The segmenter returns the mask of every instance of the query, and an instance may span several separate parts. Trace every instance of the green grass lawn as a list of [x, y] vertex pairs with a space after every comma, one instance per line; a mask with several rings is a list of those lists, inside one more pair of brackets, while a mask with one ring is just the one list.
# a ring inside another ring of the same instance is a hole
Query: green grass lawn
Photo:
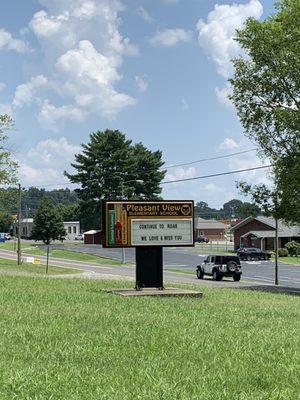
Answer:
[[7, 241], [3, 243], [0, 243], [0, 249], [11, 250], [13, 251], [14, 250], [18, 247], [15, 246], [17, 246], [16, 242], [15, 242], [12, 240], [8, 241]]
[[182, 269], [166, 268], [168, 269], [164, 269], [164, 271], [173, 272], [183, 273], [192, 275], [196, 275], [196, 267], [195, 270]]
[[[118, 261], [97, 256], [84, 253], [67, 250], [51, 249], [51, 257], [70, 260], [79, 261], [98, 264], [103, 265], [122, 265], [122, 263]], [[45, 248], [40, 248], [32, 247], [34, 248], [25, 251], [26, 254], [41, 256], [45, 256], [46, 252]]]
[[[45, 270], [45, 265], [38, 265], [23, 263], [19, 266], [16, 261], [8, 260], [0, 258], [0, 271], [17, 272], [32, 274], [37, 274], [46, 275]], [[78, 269], [64, 268], [63, 267], [49, 266], [48, 275], [74, 274], [82, 273], [83, 271]]]
[[22, 399], [105, 400], [273, 400], [299, 399], [300, 387], [300, 341], [300, 297], [236, 290], [203, 288], [204, 295], [203, 299], [183, 298], [124, 298], [103, 292], [103, 288], [128, 286], [128, 282], [71, 280], [0, 276], [0, 345], [2, 350], [0, 361], [0, 400]]
[[[16, 251], [17, 247], [17, 240], [12, 239], [8, 241], [7, 241], [4, 243], [0, 243], [0, 249], [10, 250], [12, 251]], [[21, 248], [26, 248], [30, 247], [35, 243], [34, 241], [26, 240], [21, 240]]]
[[291, 264], [298, 265], [300, 265], [300, 257], [280, 257], [279, 260], [279, 262]]
[[[51, 255], [56, 258], [73, 260], [76, 261], [88, 262], [103, 265], [123, 265], [120, 261], [115, 260], [101, 257], [94, 255], [78, 252], [68, 250], [58, 249], [51, 250]], [[34, 242], [26, 241], [22, 241], [21, 244], [23, 251], [27, 254], [41, 256], [45, 256], [46, 254], [45, 245], [38, 245]], [[0, 243], [0, 249], [12, 250], [16, 250], [16, 244], [12, 241], [8, 241], [4, 243]]]

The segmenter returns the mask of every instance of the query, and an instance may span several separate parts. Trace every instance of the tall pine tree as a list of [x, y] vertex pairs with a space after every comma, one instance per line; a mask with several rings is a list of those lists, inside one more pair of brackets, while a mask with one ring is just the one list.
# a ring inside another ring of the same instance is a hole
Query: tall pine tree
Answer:
[[73, 174], [66, 172], [65, 173], [72, 183], [80, 184], [81, 187], [76, 191], [80, 200], [81, 214], [83, 218], [83, 226], [86, 228], [97, 228], [101, 227], [101, 205], [103, 199], [158, 199], [161, 192], [160, 184], [164, 177], [166, 171], [161, 170], [163, 164], [161, 151], [152, 151], [147, 149], [144, 145], [140, 143], [133, 145], [131, 140], [127, 140], [124, 134], [117, 130], [107, 130], [103, 132], [101, 130], [91, 134], [89, 143], [81, 145], [83, 149], [82, 153], [75, 155], [75, 162], [70, 165], [77, 171]]

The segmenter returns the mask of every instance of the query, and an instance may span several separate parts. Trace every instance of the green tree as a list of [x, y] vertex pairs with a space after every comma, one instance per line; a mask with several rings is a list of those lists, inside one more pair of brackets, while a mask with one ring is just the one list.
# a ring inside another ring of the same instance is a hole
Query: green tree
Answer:
[[77, 221], [81, 219], [80, 211], [80, 207], [78, 203], [74, 203], [76, 204], [71, 204], [67, 205], [63, 204], [59, 204], [58, 209], [58, 211], [62, 217], [63, 221]]
[[198, 201], [200, 202], [196, 202], [194, 213], [195, 212], [195, 217], [199, 217], [207, 219], [214, 218], [218, 218], [221, 216], [220, 211], [210, 208], [207, 203], [203, 201]]
[[299, 194], [300, 180], [299, 168], [300, 158], [300, 32], [299, 28], [300, 14], [300, 0], [281, 0], [277, 5], [277, 13], [261, 22], [250, 18], [243, 29], [238, 31], [236, 39], [244, 51], [245, 56], [234, 60], [235, 73], [233, 79], [230, 80], [233, 90], [231, 99], [235, 105], [246, 135], [253, 141], [257, 143], [260, 149], [259, 153], [261, 157], [268, 157], [274, 167], [273, 172], [275, 183], [274, 193], [279, 200], [277, 211], [281, 213], [281, 217], [289, 221], [300, 221], [300, 215], [293, 212], [300, 209], [300, 198]]
[[12, 159], [10, 151], [6, 148], [7, 138], [8, 138], [5, 132], [13, 128], [13, 120], [8, 115], [4, 114], [5, 115], [0, 115], [0, 184], [7, 184], [16, 183], [17, 179], [17, 163]]
[[0, 211], [0, 231], [3, 232], [9, 232], [11, 228], [13, 222], [13, 218], [12, 218], [11, 214], [10, 214], [6, 212]]
[[241, 200], [235, 199], [233, 199], [223, 204], [223, 208], [224, 214], [226, 217], [227, 218], [239, 218], [240, 216], [240, 210], [243, 203]]
[[239, 213], [239, 218], [244, 219], [250, 216], [255, 217], [261, 213], [260, 207], [255, 204], [247, 202], [243, 202], [243, 203], [240, 208]]
[[247, 202], [243, 202], [237, 199], [233, 199], [228, 202], [224, 203], [223, 208], [223, 215], [227, 218], [231, 218], [233, 217], [242, 219], [246, 218], [250, 216], [256, 216], [260, 213], [261, 209], [257, 205]]
[[80, 211], [84, 228], [87, 229], [101, 227], [101, 205], [103, 199], [121, 199], [122, 197], [126, 199], [133, 198], [154, 199], [158, 198], [161, 192], [160, 184], [165, 175], [165, 171], [159, 170], [163, 166], [162, 153], [158, 151], [153, 152], [149, 150], [140, 143], [133, 145], [131, 140], [127, 140], [124, 134], [117, 130], [107, 130], [103, 132], [99, 131], [91, 134], [89, 143], [81, 145], [83, 149], [82, 153], [75, 155], [75, 162], [70, 165], [77, 171], [73, 174], [66, 172], [65, 173], [72, 183], [80, 184], [82, 188], [76, 189], [80, 202]]
[[38, 240], [42, 240], [47, 246], [54, 240], [64, 240], [65, 238], [66, 232], [63, 224], [63, 220], [60, 214], [51, 200], [45, 197], [41, 201], [34, 218], [34, 224], [32, 232], [32, 238], [37, 241]]

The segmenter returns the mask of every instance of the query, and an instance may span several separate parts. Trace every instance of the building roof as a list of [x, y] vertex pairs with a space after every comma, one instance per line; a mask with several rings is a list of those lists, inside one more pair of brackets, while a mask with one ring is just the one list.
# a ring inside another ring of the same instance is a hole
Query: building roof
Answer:
[[27, 223], [33, 223], [33, 218], [24, 218], [21, 220], [21, 223], [24, 223], [22, 224]]
[[226, 229], [227, 227], [228, 226], [219, 221], [213, 219], [207, 220], [200, 217], [195, 219], [195, 225], [196, 229], [201, 229], [199, 230], [206, 229]]
[[[271, 231], [266, 230], [268, 231], [250, 231], [241, 236], [242, 238], [246, 237], [250, 235], [252, 235], [258, 238], [275, 238], [275, 230], [269, 230]], [[282, 232], [278, 232], [278, 237], [285, 237], [287, 236], [283, 230]]]
[[[251, 231], [247, 232], [244, 236], [248, 235], [252, 232], [256, 232], [259, 236], [257, 237], [274, 237], [275, 227], [275, 219], [271, 217], [260, 216], [256, 217], [249, 217], [245, 219], [230, 229], [234, 232], [237, 228], [241, 227], [254, 220], [256, 220], [270, 227], [272, 229], [265, 231]], [[290, 225], [286, 224], [283, 220], [278, 220], [278, 237], [300, 237], [300, 225]]]
[[84, 232], [83, 235], [92, 235], [100, 232], [100, 230], [91, 230]]

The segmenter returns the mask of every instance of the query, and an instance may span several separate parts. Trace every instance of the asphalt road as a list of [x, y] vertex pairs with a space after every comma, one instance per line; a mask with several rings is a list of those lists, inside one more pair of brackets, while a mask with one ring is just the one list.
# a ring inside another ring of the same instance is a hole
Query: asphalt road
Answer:
[[[164, 248], [164, 270], [182, 270], [195, 271], [195, 267], [201, 263], [207, 255], [201, 254], [199, 249], [195, 248]], [[273, 261], [246, 261], [241, 263], [243, 273], [242, 278], [252, 281], [259, 282], [263, 284], [273, 284], [274, 280], [275, 270]], [[279, 263], [279, 283], [284, 286], [300, 288], [300, 267], [282, 263]], [[102, 246], [94, 245], [70, 245], [65, 244], [64, 249], [68, 248], [71, 250], [112, 258], [118, 260], [122, 260], [122, 254], [121, 249], [103, 249]], [[134, 263], [135, 261], [135, 250], [130, 248], [125, 250], [126, 257], [126, 261]], [[231, 278], [226, 279], [231, 280]]]

